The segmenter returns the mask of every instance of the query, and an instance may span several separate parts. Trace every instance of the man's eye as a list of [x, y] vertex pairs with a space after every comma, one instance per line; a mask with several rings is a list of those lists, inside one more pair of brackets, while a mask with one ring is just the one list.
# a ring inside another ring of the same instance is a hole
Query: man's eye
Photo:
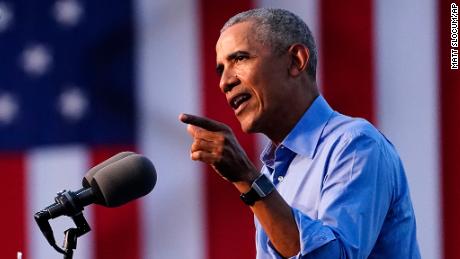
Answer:
[[242, 61], [248, 58], [246, 57], [248, 56], [239, 56], [235, 57], [235, 59], [236, 62]]

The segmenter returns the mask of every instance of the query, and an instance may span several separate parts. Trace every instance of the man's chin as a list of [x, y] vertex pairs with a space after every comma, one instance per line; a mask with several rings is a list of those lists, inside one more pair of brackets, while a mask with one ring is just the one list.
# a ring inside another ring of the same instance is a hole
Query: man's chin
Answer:
[[257, 127], [257, 123], [253, 120], [247, 119], [243, 120], [239, 120], [241, 128], [244, 133], [259, 133], [260, 131], [259, 127]]
[[243, 132], [249, 134], [253, 133], [257, 133], [257, 132], [250, 128], [247, 128], [242, 126], [241, 128]]

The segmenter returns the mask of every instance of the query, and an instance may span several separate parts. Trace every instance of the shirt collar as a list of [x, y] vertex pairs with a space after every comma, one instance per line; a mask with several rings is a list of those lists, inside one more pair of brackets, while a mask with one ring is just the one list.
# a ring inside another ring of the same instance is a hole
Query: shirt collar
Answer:
[[[320, 138], [324, 128], [333, 112], [333, 110], [321, 95], [316, 98], [312, 104], [297, 123], [281, 144], [282, 145], [288, 148], [293, 152], [313, 158]], [[266, 162], [273, 158], [273, 155], [276, 147], [273, 143], [269, 143], [261, 154], [261, 161]]]

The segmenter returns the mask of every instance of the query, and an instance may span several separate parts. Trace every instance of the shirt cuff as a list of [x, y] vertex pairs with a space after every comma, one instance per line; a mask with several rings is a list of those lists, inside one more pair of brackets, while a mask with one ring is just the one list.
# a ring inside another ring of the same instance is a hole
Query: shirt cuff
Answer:
[[[300, 239], [300, 252], [296, 256], [290, 257], [291, 259], [300, 258], [313, 251], [323, 246], [336, 239], [336, 237], [333, 232], [330, 228], [322, 224], [322, 222], [318, 220], [313, 220], [309, 217], [298, 210], [292, 207], [292, 212], [299, 231]], [[274, 248], [268, 239], [268, 246], [269, 252], [273, 258], [282, 258], [279, 254]]]
[[292, 212], [298, 228], [301, 242], [300, 241], [301, 248], [300, 253], [302, 256], [307, 254], [320, 247], [336, 239], [336, 237], [331, 229], [323, 224], [320, 220], [313, 220], [308, 216], [304, 214], [300, 211], [292, 207]]

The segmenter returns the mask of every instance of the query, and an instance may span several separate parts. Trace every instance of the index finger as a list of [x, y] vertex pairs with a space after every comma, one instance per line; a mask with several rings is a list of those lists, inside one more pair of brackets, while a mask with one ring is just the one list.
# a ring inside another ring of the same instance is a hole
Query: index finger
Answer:
[[214, 120], [207, 118], [194, 115], [186, 114], [183, 113], [179, 115], [179, 120], [183, 122], [183, 123], [190, 124], [196, 126], [197, 126], [206, 130], [213, 131], [224, 131], [228, 129], [228, 127], [224, 124]]

